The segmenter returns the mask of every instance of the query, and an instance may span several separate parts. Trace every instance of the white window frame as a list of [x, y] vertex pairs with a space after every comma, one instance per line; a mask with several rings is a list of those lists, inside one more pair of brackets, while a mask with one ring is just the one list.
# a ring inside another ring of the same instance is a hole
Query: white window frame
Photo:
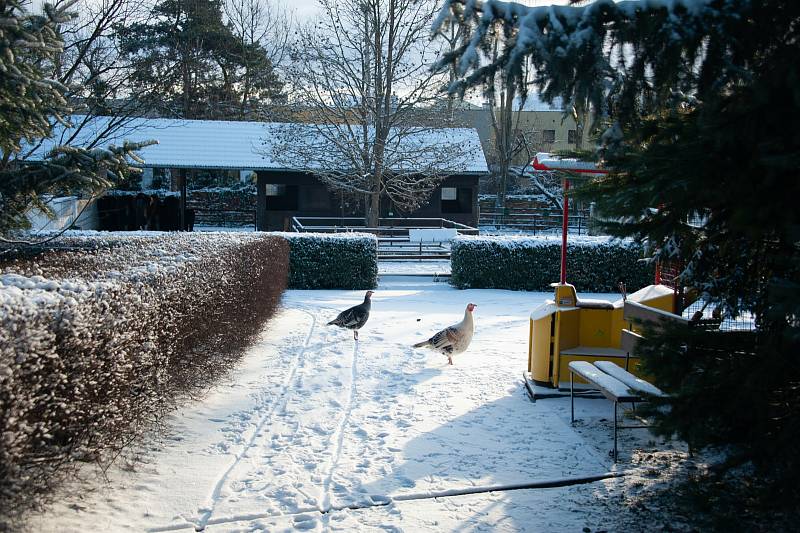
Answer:
[[285, 196], [286, 194], [286, 184], [276, 184], [266, 183], [265, 186], [265, 190], [266, 196], [270, 197]]
[[441, 200], [454, 201], [458, 199], [458, 191], [457, 187], [442, 187], [441, 192]]

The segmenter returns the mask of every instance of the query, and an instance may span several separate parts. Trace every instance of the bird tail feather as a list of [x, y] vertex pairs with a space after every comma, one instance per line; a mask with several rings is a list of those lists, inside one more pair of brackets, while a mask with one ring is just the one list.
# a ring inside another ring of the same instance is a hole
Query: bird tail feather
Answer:
[[414, 348], [418, 348], [426, 346], [430, 344], [430, 342], [429, 340], [425, 340], [425, 341], [420, 342], [413, 345]]

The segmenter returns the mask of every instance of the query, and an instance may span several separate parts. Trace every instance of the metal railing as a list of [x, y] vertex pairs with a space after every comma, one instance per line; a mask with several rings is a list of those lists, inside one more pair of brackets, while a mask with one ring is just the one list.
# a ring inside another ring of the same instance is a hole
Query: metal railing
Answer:
[[[533, 232], [534, 234], [556, 229], [560, 230], [562, 222], [562, 215], [559, 211], [549, 209], [535, 210], [527, 208], [523, 209], [516, 209], [511, 208], [503, 210], [489, 210], [480, 212], [479, 221], [479, 227], [493, 227], [497, 229], [508, 229]], [[587, 210], [568, 215], [568, 226], [570, 231], [579, 235], [587, 233], [587, 225], [589, 218]]]
[[380, 237], [408, 237], [409, 229], [424, 229], [445, 228], [456, 229], [460, 235], [479, 235], [479, 229], [461, 223], [441, 218], [380, 218], [378, 227], [367, 227], [363, 218], [357, 217], [292, 217], [291, 230], [297, 232], [321, 232], [326, 233], [349, 232], [361, 232], [372, 233]]
[[363, 218], [351, 217], [292, 217], [291, 231], [300, 232], [323, 232], [327, 233], [348, 232], [365, 232], [375, 234], [378, 238], [378, 260], [448, 260], [450, 256], [450, 247], [449, 242], [430, 241], [426, 242], [410, 242], [409, 229], [455, 229], [460, 235], [478, 235], [479, 229], [443, 218], [380, 218], [378, 227], [367, 227]]

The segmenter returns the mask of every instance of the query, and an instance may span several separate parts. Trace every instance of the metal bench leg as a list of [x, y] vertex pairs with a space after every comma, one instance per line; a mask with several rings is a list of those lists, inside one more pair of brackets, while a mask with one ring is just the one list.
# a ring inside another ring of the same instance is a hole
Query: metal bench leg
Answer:
[[613, 459], [616, 463], [618, 454], [617, 441], [617, 430], [618, 432], [617, 423], [617, 402], [615, 401], [613, 402], [614, 410], [614, 436]]
[[571, 370], [570, 373], [570, 388], [571, 410], [571, 423], [574, 424], [574, 374]]

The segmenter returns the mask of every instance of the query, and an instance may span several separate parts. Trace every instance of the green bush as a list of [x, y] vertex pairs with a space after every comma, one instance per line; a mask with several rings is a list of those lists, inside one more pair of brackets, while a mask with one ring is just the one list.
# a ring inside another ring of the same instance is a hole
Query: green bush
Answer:
[[358, 233], [322, 234], [312, 233], [277, 233], [289, 241], [290, 253], [290, 266], [289, 289], [368, 289], [375, 288], [377, 284], [377, 239], [374, 235]]
[[[549, 291], [551, 282], [559, 282], [561, 238], [535, 237], [459, 237], [453, 241], [451, 259], [452, 271], [451, 284], [459, 288], [489, 288], [536, 291]], [[652, 283], [653, 279], [653, 267], [641, 260], [643, 256], [641, 248], [630, 243], [612, 240], [606, 237], [579, 237], [569, 239], [567, 258], [567, 281], [583, 292], [617, 292], [619, 282], [623, 281], [631, 292]]]

